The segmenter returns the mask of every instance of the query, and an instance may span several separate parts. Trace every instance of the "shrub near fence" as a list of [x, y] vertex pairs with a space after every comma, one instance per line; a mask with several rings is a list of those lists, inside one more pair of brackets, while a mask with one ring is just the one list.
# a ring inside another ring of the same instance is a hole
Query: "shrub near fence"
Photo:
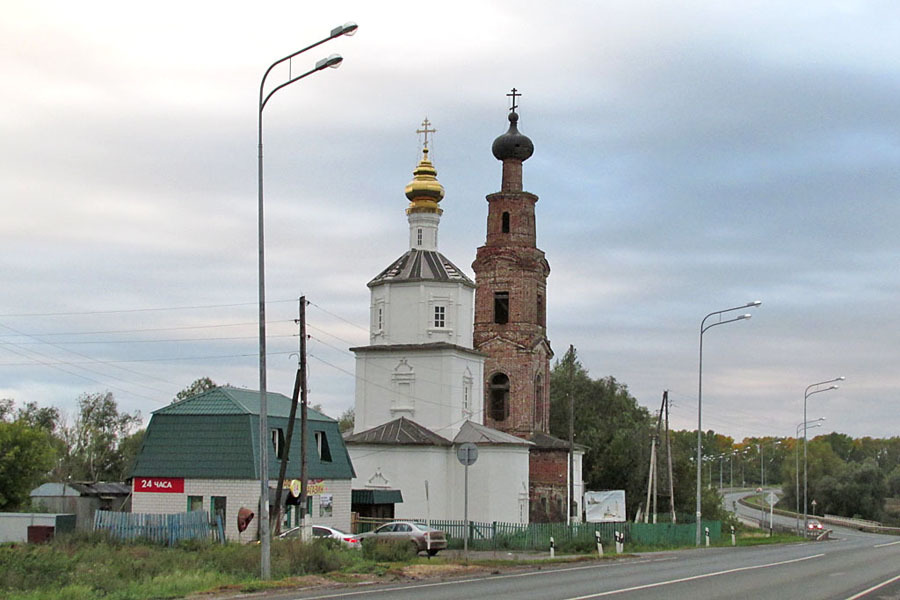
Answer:
[[[668, 547], [694, 545], [696, 537], [696, 525], [692, 523], [633, 523], [629, 522], [615, 523], [540, 523], [522, 524], [495, 522], [491, 523], [469, 522], [469, 548], [476, 550], [509, 550], [524, 551], [549, 549], [551, 536], [557, 548], [569, 545], [584, 548], [591, 548], [596, 544], [595, 532], [599, 531], [603, 545], [612, 547], [615, 531], [624, 532], [626, 542], [655, 547]], [[466, 522], [459, 520], [433, 520], [430, 525], [449, 534], [449, 548], [462, 548]], [[721, 539], [721, 521], [703, 521], [702, 526], [710, 529], [710, 542], [715, 543]], [[386, 521], [358, 523], [358, 532], [370, 531]], [[426, 521], [419, 519], [405, 519], [421, 523]]]
[[207, 513], [203, 511], [171, 514], [150, 514], [114, 512], [98, 510], [95, 514], [94, 523], [94, 531], [106, 531], [112, 538], [124, 541], [145, 540], [171, 546], [181, 541], [194, 539], [205, 540], [212, 538], [218, 539], [220, 527], [210, 526]]

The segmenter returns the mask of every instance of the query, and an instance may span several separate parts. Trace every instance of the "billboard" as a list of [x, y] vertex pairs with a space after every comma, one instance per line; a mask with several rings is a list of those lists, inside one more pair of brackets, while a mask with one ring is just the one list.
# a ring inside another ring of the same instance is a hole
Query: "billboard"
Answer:
[[607, 490], [605, 491], [593, 491], [585, 492], [584, 496], [585, 518], [587, 522], [624, 522], [627, 520], [626, 515], [625, 494], [625, 490]]

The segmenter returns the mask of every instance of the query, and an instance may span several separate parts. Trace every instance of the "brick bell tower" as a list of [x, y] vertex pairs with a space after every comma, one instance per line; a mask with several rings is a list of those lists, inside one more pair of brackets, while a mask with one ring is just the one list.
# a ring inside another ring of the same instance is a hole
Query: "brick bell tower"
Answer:
[[486, 243], [478, 249], [472, 266], [476, 281], [475, 302], [474, 348], [487, 356], [484, 367], [484, 425], [530, 440], [537, 434], [547, 434], [549, 429], [549, 362], [553, 355], [546, 333], [546, 282], [550, 269], [544, 254], [536, 245], [535, 205], [539, 197], [522, 189], [523, 162], [534, 153], [533, 141], [518, 131], [517, 97], [521, 96], [513, 87], [508, 131], [494, 140], [492, 147], [493, 156], [502, 162], [501, 191], [487, 195], [488, 210]]

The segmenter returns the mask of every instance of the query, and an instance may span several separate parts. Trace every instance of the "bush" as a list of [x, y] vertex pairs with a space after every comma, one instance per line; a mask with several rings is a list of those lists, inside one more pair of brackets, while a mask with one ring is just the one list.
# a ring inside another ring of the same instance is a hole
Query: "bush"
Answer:
[[273, 568], [277, 573], [285, 575], [296, 575], [321, 574], [339, 570], [353, 563], [355, 550], [343, 548], [339, 540], [327, 539], [319, 539], [308, 542], [293, 539], [273, 544]]
[[408, 540], [365, 538], [362, 542], [362, 550], [363, 558], [379, 562], [400, 562], [409, 560], [413, 558], [417, 555], [418, 551], [414, 543]]

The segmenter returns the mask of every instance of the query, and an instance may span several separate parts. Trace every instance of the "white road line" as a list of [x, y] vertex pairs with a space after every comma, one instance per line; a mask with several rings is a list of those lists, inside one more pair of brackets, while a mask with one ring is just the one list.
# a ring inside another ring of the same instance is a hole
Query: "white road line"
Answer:
[[846, 599], [849, 600], [856, 600], [863, 597], [868, 594], [881, 588], [894, 582], [895, 581], [900, 580], [900, 574], [894, 577], [877, 585], [856, 594]]
[[636, 591], [702, 579], [739, 572], [759, 569], [800, 562], [825, 556], [825, 554], [819, 554], [811, 556], [772, 563], [743, 567], [688, 577], [637, 586], [581, 596], [565, 599], [568, 600], [583, 600]]
[[387, 592], [453, 585], [485, 581], [494, 581], [502, 579], [527, 577], [550, 573], [565, 572], [592, 569], [610, 568], [616, 566], [633, 565], [674, 560], [678, 560], [677, 556], [657, 559], [641, 559], [619, 563], [605, 564], [600, 565], [594, 564], [576, 567], [553, 569], [546, 569], [506, 575], [496, 575], [430, 583], [406, 585], [389, 588], [383, 588], [354, 591], [346, 591], [307, 597], [302, 600], [324, 600], [341, 597], [366, 595]]
[[881, 544], [875, 545], [874, 548], [878, 548], [890, 546], [900, 544], [900, 541], [894, 541], [896, 542], [892, 542]]

